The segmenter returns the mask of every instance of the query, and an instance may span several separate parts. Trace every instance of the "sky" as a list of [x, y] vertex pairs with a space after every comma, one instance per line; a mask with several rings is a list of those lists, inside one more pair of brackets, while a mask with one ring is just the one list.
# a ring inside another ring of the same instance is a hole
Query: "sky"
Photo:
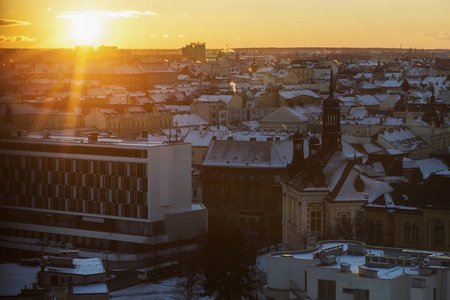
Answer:
[[130, 48], [174, 49], [179, 48], [190, 42], [205, 42], [207, 48], [276, 47], [355, 47], [450, 48], [450, 0], [229, 0], [225, 1], [207, 0], [84, 0], [0, 0], [0, 48], [72, 48], [78, 45], [91, 45], [95, 47], [102, 45]]

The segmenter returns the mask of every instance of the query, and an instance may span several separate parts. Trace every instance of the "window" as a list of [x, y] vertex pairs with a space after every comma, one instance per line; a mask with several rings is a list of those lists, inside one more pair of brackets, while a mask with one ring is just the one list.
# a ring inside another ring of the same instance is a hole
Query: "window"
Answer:
[[383, 234], [383, 224], [381, 220], [378, 220], [377, 223], [377, 229], [376, 233], [378, 237], [381, 237]]
[[318, 299], [321, 300], [332, 300], [336, 299], [336, 281], [328, 280], [324, 280], [318, 279]]
[[276, 174], [278, 175], [274, 175], [274, 182], [279, 182], [281, 178], [280, 175]]
[[354, 300], [369, 300], [369, 290], [358, 289], [354, 289]]
[[411, 224], [407, 222], [405, 225], [405, 232], [404, 239], [406, 240], [410, 240], [411, 238]]
[[418, 239], [419, 241], [419, 224], [415, 223], [413, 225], [413, 240], [417, 241]]
[[436, 223], [435, 221], [434, 232], [434, 242], [437, 243], [443, 243], [444, 241], [444, 236], [445, 230], [444, 225], [442, 221], [437, 221]]
[[52, 286], [55, 285], [59, 285], [58, 276], [54, 275], [51, 275], [50, 278], [50, 283]]
[[321, 229], [321, 212], [319, 211], [312, 211], [311, 214], [311, 219], [310, 217], [311, 225], [311, 231], [320, 231]]
[[369, 234], [370, 236], [374, 236], [375, 234], [375, 223], [373, 219], [369, 220]]

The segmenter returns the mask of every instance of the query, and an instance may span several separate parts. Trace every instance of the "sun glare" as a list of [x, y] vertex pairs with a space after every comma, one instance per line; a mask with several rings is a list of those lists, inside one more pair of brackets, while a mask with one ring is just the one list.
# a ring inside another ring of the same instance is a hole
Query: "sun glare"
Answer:
[[84, 18], [78, 18], [73, 20], [73, 22], [70, 33], [71, 37], [79, 44], [90, 44], [96, 42], [100, 36], [102, 28], [102, 24], [99, 18], [86, 17]]

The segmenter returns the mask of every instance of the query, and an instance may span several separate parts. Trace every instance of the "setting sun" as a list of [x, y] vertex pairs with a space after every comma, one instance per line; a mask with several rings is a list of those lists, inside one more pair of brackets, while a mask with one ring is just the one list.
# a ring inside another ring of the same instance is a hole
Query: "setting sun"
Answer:
[[71, 21], [74, 22], [73, 23], [70, 29], [70, 34], [71, 38], [75, 40], [76, 43], [81, 44], [85, 44], [89, 43], [90, 44], [95, 43], [101, 34], [102, 24], [100, 20], [95, 18], [78, 18]]

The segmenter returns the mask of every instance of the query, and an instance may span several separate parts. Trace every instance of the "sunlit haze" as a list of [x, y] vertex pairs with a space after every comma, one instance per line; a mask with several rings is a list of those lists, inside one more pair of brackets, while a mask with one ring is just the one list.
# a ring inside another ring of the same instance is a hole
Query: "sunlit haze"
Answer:
[[167, 1], [145, 1], [141, 0], [119, 1], [106, 1], [0, 0], [0, 47], [29, 48], [49, 48], [58, 47], [71, 48], [75, 46], [88, 44], [96, 47], [100, 45], [114, 45], [120, 48], [179, 48], [188, 42], [195, 41], [205, 42], [209, 48], [240, 47], [319, 47], [327, 46], [340, 47], [359, 47], [450, 48], [450, 0], [396, 0], [362, 1], [358, 0], [286, 1], [251, 0], [245, 1], [219, 1], [205, 0], [183, 1], [179, 0]]

